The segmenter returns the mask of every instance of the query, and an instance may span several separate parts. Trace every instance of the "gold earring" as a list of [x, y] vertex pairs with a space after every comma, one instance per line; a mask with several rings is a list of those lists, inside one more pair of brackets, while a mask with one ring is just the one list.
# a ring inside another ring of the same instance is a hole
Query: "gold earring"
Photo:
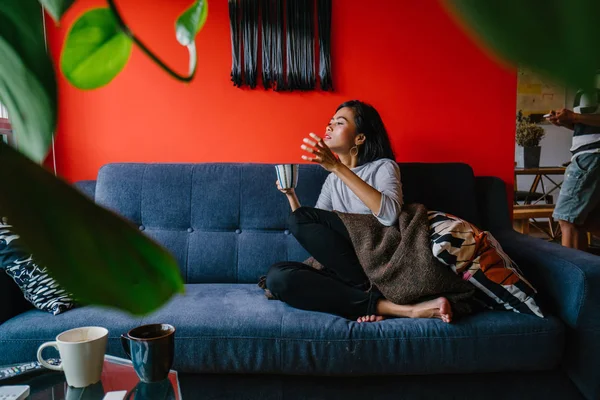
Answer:
[[[358, 156], [358, 146], [357, 145], [353, 146], [350, 150], [350, 154], [355, 157]], [[355, 150], [356, 152], [354, 155], [352, 152], [352, 150]]]

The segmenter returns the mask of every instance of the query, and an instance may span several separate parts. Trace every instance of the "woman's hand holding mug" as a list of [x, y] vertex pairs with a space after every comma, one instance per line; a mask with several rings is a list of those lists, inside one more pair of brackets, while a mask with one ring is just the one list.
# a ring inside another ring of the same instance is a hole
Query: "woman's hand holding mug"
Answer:
[[293, 187], [291, 188], [282, 188], [279, 181], [280, 180], [276, 180], [276, 185], [278, 190], [283, 193], [287, 195], [290, 195], [295, 193], [295, 189]]
[[276, 184], [278, 190], [286, 195], [292, 211], [294, 211], [301, 206], [295, 193], [295, 189], [298, 179], [298, 164], [280, 164], [275, 166], [276, 173], [277, 177]]
[[276, 184], [278, 190], [283, 193], [287, 195], [294, 195], [298, 179], [298, 164], [279, 164], [275, 166], [275, 168], [277, 177]]

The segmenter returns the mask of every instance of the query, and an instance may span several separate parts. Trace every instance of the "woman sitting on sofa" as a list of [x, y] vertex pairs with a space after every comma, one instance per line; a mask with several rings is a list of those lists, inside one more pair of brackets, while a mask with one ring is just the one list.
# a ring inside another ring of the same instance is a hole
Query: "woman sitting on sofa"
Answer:
[[315, 208], [301, 206], [293, 189], [281, 189], [277, 180], [277, 188], [286, 195], [292, 210], [289, 220], [289, 229], [298, 241], [324, 268], [320, 271], [300, 262], [283, 262], [272, 265], [266, 277], [266, 287], [274, 297], [296, 308], [330, 313], [364, 322], [381, 321], [385, 316], [417, 318], [437, 318], [449, 323], [453, 317], [449, 301], [445, 297], [410, 305], [398, 305], [386, 300], [378, 291], [367, 291], [371, 284], [360, 264], [345, 226], [335, 211], [347, 213], [366, 214], [372, 213], [382, 225], [389, 226], [397, 223], [403, 200], [400, 174], [383, 121], [376, 109], [365, 103], [354, 100], [341, 104], [325, 129], [324, 139], [311, 132], [311, 139], [305, 138], [301, 148], [309, 154], [301, 156], [305, 160], [318, 163], [330, 173], [323, 186]]

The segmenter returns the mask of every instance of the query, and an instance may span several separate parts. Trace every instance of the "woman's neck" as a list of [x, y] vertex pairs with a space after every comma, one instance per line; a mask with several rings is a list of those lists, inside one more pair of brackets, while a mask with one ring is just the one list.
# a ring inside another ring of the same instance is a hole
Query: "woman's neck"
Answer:
[[358, 158], [357, 156], [353, 156], [349, 154], [338, 154], [339, 158], [342, 163], [343, 164], [347, 167], [351, 169], [356, 167], [357, 166]]

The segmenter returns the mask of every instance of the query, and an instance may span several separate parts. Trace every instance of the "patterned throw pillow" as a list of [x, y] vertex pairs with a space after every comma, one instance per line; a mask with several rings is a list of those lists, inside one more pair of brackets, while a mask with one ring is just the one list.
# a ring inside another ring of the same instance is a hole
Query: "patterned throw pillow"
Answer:
[[435, 211], [429, 211], [430, 234], [433, 255], [441, 262], [451, 267], [454, 272], [477, 287], [482, 295], [476, 297], [485, 303], [488, 308], [512, 310], [516, 312], [544, 317], [534, 298], [537, 292], [530, 283], [526, 280], [516, 264], [503, 250], [491, 233], [487, 231], [482, 231], [470, 223], [452, 215]]
[[32, 255], [25, 250], [22, 246], [20, 237], [11, 230], [12, 227], [6, 223], [6, 219], [0, 219], [0, 269], [4, 269], [9, 276], [12, 277], [23, 293], [25, 298], [37, 308], [41, 310], [49, 312], [55, 315], [59, 314], [70, 309], [75, 305], [71, 295], [62, 289], [54, 279], [47, 273], [46, 268], [38, 265], [33, 259]]

